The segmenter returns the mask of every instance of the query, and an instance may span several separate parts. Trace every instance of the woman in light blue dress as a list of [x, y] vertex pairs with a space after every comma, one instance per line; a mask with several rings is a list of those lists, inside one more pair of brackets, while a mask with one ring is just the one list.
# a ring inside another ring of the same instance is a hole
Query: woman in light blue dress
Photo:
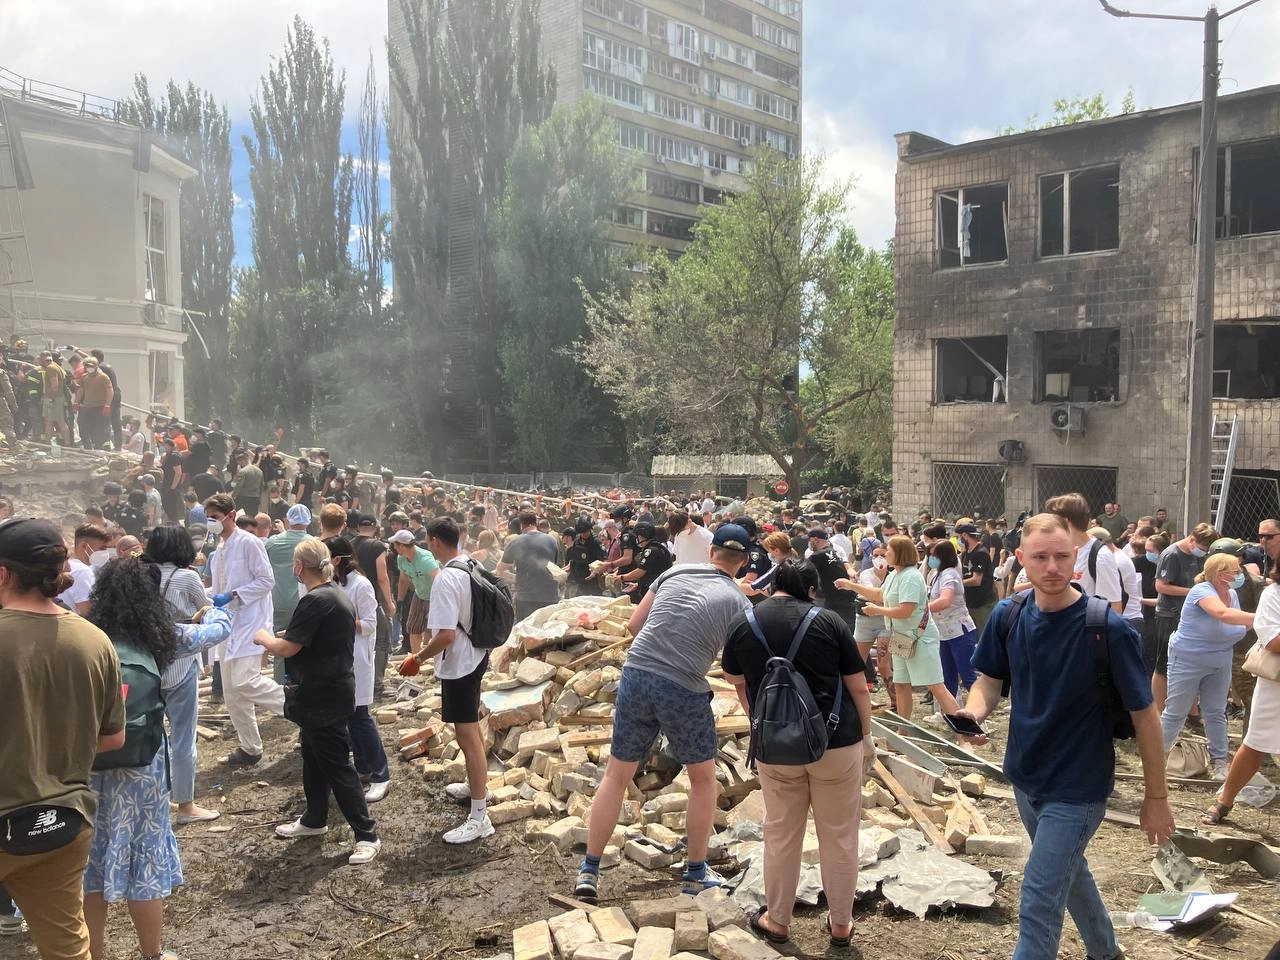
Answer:
[[[106, 922], [109, 903], [126, 900], [144, 960], [177, 960], [162, 948], [163, 901], [183, 879], [177, 844], [170, 823], [170, 795], [167, 748], [163, 746], [147, 766], [94, 771], [90, 782], [98, 797], [93, 840], [84, 879], [84, 911], [94, 958], [106, 958]], [[116, 643], [125, 642], [151, 654], [162, 673], [173, 661], [224, 641], [230, 632], [231, 618], [225, 611], [208, 608], [197, 613], [195, 624], [173, 624], [159, 590], [160, 568], [146, 560], [127, 558], [110, 562], [97, 572], [89, 618]]]

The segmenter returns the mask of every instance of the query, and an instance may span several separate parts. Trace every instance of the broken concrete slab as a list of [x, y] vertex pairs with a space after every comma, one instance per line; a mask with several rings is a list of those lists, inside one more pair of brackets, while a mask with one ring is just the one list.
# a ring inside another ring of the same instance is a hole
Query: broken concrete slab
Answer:
[[537, 686], [553, 678], [556, 674], [558, 667], [535, 658], [530, 657], [523, 660], [517, 668], [515, 674], [515, 679], [527, 686]]
[[965, 842], [965, 853], [969, 855], [981, 855], [1016, 859], [1024, 857], [1026, 852], [1024, 838], [1017, 836], [1012, 836], [981, 834], [971, 834]]
[[745, 930], [739, 927], [727, 927], [710, 934], [708, 944], [709, 951], [716, 960], [774, 960], [780, 956], [774, 949]]
[[552, 939], [562, 958], [572, 958], [580, 947], [597, 940], [596, 934], [586, 912], [582, 910], [573, 910], [551, 918], [548, 923]]
[[696, 896], [696, 904], [706, 915], [710, 932], [731, 925], [740, 925], [745, 922], [746, 917], [741, 908], [723, 888], [708, 888]]
[[577, 950], [572, 960], [630, 960], [633, 951], [631, 947], [620, 944], [604, 942], [592, 942], [584, 945]]
[[624, 910], [618, 907], [596, 909], [590, 916], [590, 921], [601, 941], [608, 943], [624, 945], [630, 947], [635, 943], [636, 930], [628, 919]]
[[707, 915], [699, 909], [676, 914], [675, 920], [673, 946], [676, 951], [695, 950], [703, 950], [707, 948], [709, 932], [709, 923]]

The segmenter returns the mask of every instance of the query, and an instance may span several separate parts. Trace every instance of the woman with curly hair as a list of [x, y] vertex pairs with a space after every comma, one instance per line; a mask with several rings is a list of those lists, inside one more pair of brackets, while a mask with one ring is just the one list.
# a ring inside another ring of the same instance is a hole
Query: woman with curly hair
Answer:
[[[171, 729], [172, 795], [178, 806], [176, 822], [180, 825], [219, 819], [220, 812], [198, 806], [194, 801], [197, 745], [198, 684], [201, 671], [201, 657], [195, 653], [175, 659], [162, 673], [161, 688]], [[160, 567], [160, 594], [174, 623], [189, 622], [196, 613], [208, 604], [200, 576], [192, 568], [196, 553], [189, 533], [182, 527], [169, 523], [155, 528], [147, 542], [146, 556]]]
[[[98, 799], [92, 844], [84, 877], [84, 909], [93, 957], [106, 957], [106, 922], [109, 903], [126, 900], [144, 960], [165, 960], [174, 956], [162, 950], [163, 901], [183, 879], [176, 841], [170, 826], [167, 748], [161, 748], [147, 766], [94, 770], [89, 782]], [[196, 612], [194, 624], [174, 624], [159, 589], [161, 568], [145, 559], [122, 558], [99, 568], [92, 595], [91, 621], [118, 646], [126, 645], [151, 655], [161, 676], [174, 661], [226, 640], [232, 619], [226, 611], [204, 608]]]

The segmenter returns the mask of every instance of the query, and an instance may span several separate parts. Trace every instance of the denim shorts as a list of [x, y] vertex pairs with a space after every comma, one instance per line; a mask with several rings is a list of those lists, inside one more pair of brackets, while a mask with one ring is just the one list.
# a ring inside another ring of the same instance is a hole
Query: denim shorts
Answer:
[[623, 670], [617, 693], [610, 755], [620, 761], [641, 763], [647, 760], [659, 733], [665, 734], [677, 761], [684, 765], [710, 761], [715, 758], [718, 746], [710, 692], [694, 692], [668, 679], [647, 671], [626, 666]]

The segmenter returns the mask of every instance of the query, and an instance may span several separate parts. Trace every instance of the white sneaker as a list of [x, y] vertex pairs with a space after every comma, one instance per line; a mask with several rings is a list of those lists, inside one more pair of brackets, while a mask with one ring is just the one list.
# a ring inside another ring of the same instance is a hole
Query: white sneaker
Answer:
[[306, 827], [300, 819], [288, 824], [278, 825], [275, 829], [276, 835], [281, 838], [290, 839], [307, 837], [322, 836], [327, 833], [327, 826], [318, 828]]
[[[468, 803], [471, 799], [471, 795], [469, 785], [466, 781], [447, 784], [445, 788], [445, 792], [448, 797], [458, 802]], [[486, 798], [486, 802], [492, 802], [493, 797], [492, 792], [488, 792]]]
[[461, 844], [473, 842], [495, 834], [495, 829], [486, 812], [482, 819], [477, 819], [469, 816], [457, 827], [443, 834], [443, 841], [450, 844]]
[[1229, 765], [1224, 761], [1211, 762], [1210, 771], [1210, 779], [1217, 781], [1225, 781], [1229, 770]]
[[0, 936], [15, 936], [25, 932], [27, 929], [27, 925], [23, 919], [14, 915], [9, 915], [0, 915]]
[[373, 782], [369, 784], [364, 793], [365, 801], [370, 804], [378, 802], [385, 798], [391, 786], [391, 780], [379, 782]]
[[352, 865], [360, 865], [368, 863], [376, 857], [381, 848], [381, 840], [372, 841], [358, 841], [348, 859], [348, 863]]
[[931, 726], [942, 729], [950, 729], [941, 712], [936, 712], [924, 718], [922, 722]]

